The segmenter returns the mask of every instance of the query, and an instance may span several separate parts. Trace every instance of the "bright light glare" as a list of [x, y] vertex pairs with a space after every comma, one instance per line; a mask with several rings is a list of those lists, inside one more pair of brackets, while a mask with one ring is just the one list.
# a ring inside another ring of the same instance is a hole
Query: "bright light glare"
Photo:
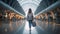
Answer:
[[27, 17], [28, 9], [31, 8], [33, 13], [34, 15], [34, 12], [37, 8], [39, 5], [39, 3], [43, 0], [17, 0], [20, 4], [25, 12], [25, 13]]
[[[24, 29], [29, 31], [29, 25], [28, 21], [26, 21], [25, 27], [26, 28]], [[32, 26], [31, 25], [31, 30], [34, 30], [36, 28]]]
[[23, 8], [25, 12], [26, 16], [27, 16], [29, 8], [31, 8], [34, 15], [34, 11], [36, 10], [36, 7], [30, 4], [23, 6]]

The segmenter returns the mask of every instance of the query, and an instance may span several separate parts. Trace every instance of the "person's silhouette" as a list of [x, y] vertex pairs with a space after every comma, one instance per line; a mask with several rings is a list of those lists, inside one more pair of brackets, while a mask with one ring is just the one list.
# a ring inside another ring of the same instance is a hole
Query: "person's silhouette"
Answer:
[[30, 7], [27, 15], [27, 19], [29, 23], [29, 29], [31, 32], [31, 26], [33, 18], [33, 14], [31, 9]]

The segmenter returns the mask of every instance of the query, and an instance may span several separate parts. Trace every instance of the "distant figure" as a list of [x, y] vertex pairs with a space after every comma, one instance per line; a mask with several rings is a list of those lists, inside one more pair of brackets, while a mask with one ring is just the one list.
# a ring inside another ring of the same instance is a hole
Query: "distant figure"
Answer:
[[27, 19], [29, 23], [29, 30], [31, 30], [31, 27], [33, 19], [33, 14], [31, 9], [30, 7], [27, 15]]

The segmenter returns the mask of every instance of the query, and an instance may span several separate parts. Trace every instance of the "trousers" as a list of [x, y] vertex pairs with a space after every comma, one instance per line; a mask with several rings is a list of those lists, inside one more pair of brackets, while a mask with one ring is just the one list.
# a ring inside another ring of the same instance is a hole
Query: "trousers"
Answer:
[[31, 28], [32, 22], [32, 20], [29, 20], [29, 28]]

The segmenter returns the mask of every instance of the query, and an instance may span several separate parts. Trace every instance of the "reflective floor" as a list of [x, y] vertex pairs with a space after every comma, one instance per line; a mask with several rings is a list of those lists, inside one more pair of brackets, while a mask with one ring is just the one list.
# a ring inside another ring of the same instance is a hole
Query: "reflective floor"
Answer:
[[[57, 34], [58, 33], [59, 34], [60, 31], [57, 27], [55, 23], [51, 24], [50, 22], [49, 26], [47, 21], [35, 20], [36, 22], [36, 27], [31, 26], [31, 31], [29, 31], [29, 24], [27, 20], [21, 20], [13, 21], [9, 20], [7, 21], [0, 21], [0, 33], [3, 34]], [[60, 26], [60, 25], [59, 24], [59, 26]]]
[[[0, 0], [0, 34], [60, 34], [60, 0]], [[33, 14], [33, 19], [35, 19], [36, 25], [35, 27], [31, 26], [31, 30], [29, 30], [29, 24], [27, 20], [25, 19], [27, 19], [27, 15], [29, 12], [28, 13], [30, 7]]]

